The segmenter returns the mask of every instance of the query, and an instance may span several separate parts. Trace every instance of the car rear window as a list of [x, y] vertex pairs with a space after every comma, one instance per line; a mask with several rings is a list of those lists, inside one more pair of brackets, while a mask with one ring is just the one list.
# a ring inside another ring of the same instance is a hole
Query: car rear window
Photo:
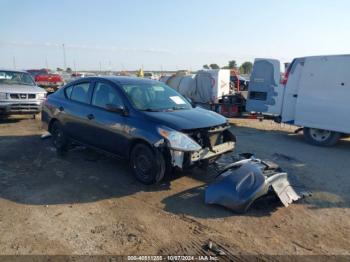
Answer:
[[[71, 92], [70, 97], [70, 99], [76, 101], [84, 103], [87, 103], [88, 99], [88, 93], [90, 84], [88, 83], [83, 83], [75, 85], [74, 85]], [[69, 95], [67, 93], [65, 94]], [[67, 92], [67, 90], [65, 91]]]

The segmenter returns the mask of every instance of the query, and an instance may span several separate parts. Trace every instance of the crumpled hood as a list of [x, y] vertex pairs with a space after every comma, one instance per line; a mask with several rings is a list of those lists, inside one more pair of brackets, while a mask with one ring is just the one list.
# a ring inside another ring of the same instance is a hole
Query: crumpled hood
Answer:
[[11, 93], [45, 93], [47, 92], [43, 89], [37, 86], [22, 85], [0, 84], [0, 92]]
[[160, 112], [143, 112], [150, 120], [156, 122], [160, 124], [174, 129], [180, 131], [180, 130], [191, 129], [205, 128], [225, 124], [226, 122], [226, 118], [212, 111], [207, 110], [197, 107], [192, 109], [186, 110], [180, 110]]

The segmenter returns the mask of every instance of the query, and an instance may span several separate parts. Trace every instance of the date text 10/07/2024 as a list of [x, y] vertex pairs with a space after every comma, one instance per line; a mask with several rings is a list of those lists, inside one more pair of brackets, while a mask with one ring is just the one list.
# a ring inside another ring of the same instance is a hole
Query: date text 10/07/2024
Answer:
[[219, 260], [218, 257], [214, 256], [207, 256], [203, 255], [199, 256], [174, 256], [168, 255], [170, 256], [129, 256], [127, 257], [128, 261], [217, 261]]

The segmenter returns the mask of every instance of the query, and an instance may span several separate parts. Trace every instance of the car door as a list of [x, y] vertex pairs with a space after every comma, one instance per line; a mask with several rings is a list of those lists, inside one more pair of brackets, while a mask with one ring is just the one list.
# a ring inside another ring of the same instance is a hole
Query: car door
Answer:
[[89, 114], [91, 105], [89, 103], [91, 95], [92, 89], [92, 81], [83, 81], [70, 86], [66, 87], [64, 91], [67, 99], [65, 103], [60, 106], [59, 109], [61, 112], [61, 120], [64, 126], [64, 130], [67, 135], [77, 141], [87, 144], [89, 144], [92, 138], [93, 138], [89, 129]]
[[121, 156], [125, 156], [125, 149], [127, 145], [127, 134], [125, 133], [127, 121], [127, 118], [123, 112], [119, 112], [111, 111], [107, 106], [112, 106], [115, 108], [124, 108], [123, 100], [119, 89], [116, 85], [104, 80], [99, 80], [95, 82], [91, 100], [91, 110], [88, 112], [92, 115], [89, 121], [89, 129], [94, 138], [91, 144], [96, 147], [100, 148], [104, 150]]

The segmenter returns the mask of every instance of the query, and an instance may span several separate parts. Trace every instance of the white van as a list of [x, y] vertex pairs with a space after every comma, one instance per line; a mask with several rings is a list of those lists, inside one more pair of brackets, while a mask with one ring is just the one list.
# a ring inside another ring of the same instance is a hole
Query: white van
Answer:
[[247, 110], [272, 116], [279, 122], [287, 123], [302, 127], [304, 135], [307, 141], [315, 145], [324, 146], [333, 146], [342, 136], [350, 134], [350, 55], [335, 55], [333, 56], [320, 56], [297, 58], [293, 60], [281, 82], [280, 61], [272, 59], [256, 59], [254, 63], [253, 70], [249, 87], [249, 92], [246, 106]]

